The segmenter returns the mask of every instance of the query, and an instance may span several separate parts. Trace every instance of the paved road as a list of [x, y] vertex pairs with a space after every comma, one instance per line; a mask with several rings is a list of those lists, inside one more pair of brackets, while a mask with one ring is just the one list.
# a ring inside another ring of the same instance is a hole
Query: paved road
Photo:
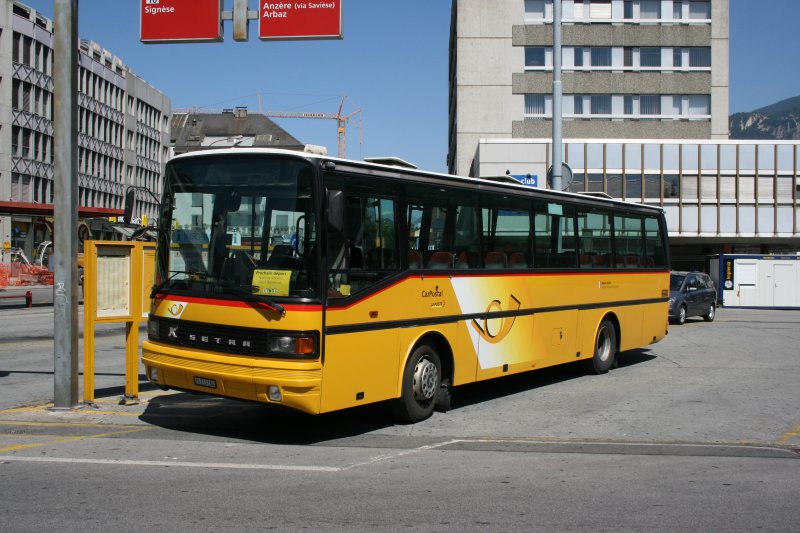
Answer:
[[[155, 527], [185, 531], [243, 529], [393, 531], [685, 531], [796, 531], [800, 522], [800, 386], [800, 312], [721, 310], [712, 325], [693, 319], [656, 345], [624, 354], [620, 367], [605, 376], [586, 376], [574, 365], [456, 389], [453, 410], [416, 425], [393, 425], [380, 405], [317, 417], [270, 411], [256, 405], [179, 393], [145, 390], [140, 406], [118, 406], [121, 391], [109, 384], [95, 406], [68, 413], [54, 413], [38, 406], [0, 410], [0, 518], [6, 531], [105, 529], [112, 523], [123, 532]], [[46, 347], [10, 342], [0, 347], [0, 400], [9, 381], [27, 368], [34, 381], [46, 379]], [[97, 365], [111, 375], [123, 343], [109, 330]], [[28, 316], [32, 336], [47, 329]], [[9, 314], [0, 311], [0, 331], [5, 330]], [[24, 352], [22, 362], [11, 352]]]

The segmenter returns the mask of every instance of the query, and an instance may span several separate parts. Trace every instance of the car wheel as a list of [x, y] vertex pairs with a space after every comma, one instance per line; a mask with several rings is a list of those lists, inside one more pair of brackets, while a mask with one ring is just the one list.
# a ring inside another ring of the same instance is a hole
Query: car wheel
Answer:
[[603, 374], [608, 372], [613, 366], [616, 360], [617, 344], [617, 334], [615, 326], [611, 321], [606, 319], [602, 321], [598, 329], [596, 337], [594, 352], [592, 359], [587, 361], [589, 371], [596, 374]]
[[703, 319], [707, 322], [713, 322], [713, 321], [715, 317], [715, 304], [711, 303], [709, 307], [708, 311], [704, 316], [703, 314]]
[[401, 421], [407, 423], [414, 423], [429, 418], [433, 412], [441, 384], [441, 366], [440, 359], [435, 349], [428, 345], [424, 344], [417, 347], [410, 356], [406, 364], [403, 377], [401, 396], [393, 406], [393, 413]]
[[678, 311], [678, 314], [675, 320], [675, 324], [681, 325], [685, 324], [687, 316], [687, 309], [685, 305], [681, 305]]

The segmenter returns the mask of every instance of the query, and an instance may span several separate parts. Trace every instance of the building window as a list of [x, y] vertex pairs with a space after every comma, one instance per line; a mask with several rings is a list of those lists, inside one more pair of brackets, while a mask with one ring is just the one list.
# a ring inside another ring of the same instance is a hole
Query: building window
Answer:
[[673, 3], [673, 19], [679, 20], [683, 18], [682, 11], [682, 0], [674, 0]]
[[528, 19], [541, 20], [545, 18], [545, 0], [525, 0], [525, 18]]
[[611, 100], [611, 95], [591, 95], [591, 115], [610, 115], [612, 111]]
[[574, 114], [577, 115], [581, 115], [584, 113], [583, 102], [583, 96], [581, 95], [574, 95]]
[[625, 20], [630, 20], [634, 18], [633, 1], [631, 0], [624, 0], [624, 7], [623, 16]]
[[690, 0], [689, 5], [689, 18], [697, 20], [698, 19], [711, 19], [711, 6], [709, 0]]
[[525, 94], [525, 115], [542, 116], [545, 114], [545, 94]]
[[689, 49], [689, 67], [711, 67], [711, 52], [710, 47], [693, 47]]
[[640, 115], [661, 115], [661, 97], [658, 95], [641, 95], [640, 98]]
[[546, 56], [544, 47], [525, 47], [525, 67], [545, 67], [545, 56]]
[[641, 174], [626, 174], [625, 177], [626, 184], [625, 197], [629, 199], [640, 199], [642, 195], [642, 178]]
[[691, 95], [688, 97], [689, 103], [689, 115], [711, 115], [710, 104], [710, 95]]
[[661, 49], [657, 47], [645, 47], [640, 49], [640, 67], [661, 67]]
[[577, 67], [582, 67], [584, 63], [583, 59], [584, 53], [584, 49], [581, 47], [576, 47], [574, 50], [574, 66]]
[[673, 67], [678, 68], [682, 67], [683, 62], [682, 57], [683, 59], [683, 52], [681, 48], [673, 48]]
[[661, 18], [661, 0], [640, 0], [640, 19], [655, 20]]
[[589, 14], [590, 18], [595, 19], [611, 19], [612, 12], [611, 7], [611, 0], [591, 0], [590, 5]]
[[634, 111], [633, 112], [634, 107], [633, 103], [634, 99], [633, 96], [629, 95], [625, 95], [624, 98], [624, 114], [627, 115], [633, 115]]
[[633, 67], [633, 60], [634, 52], [632, 47], [625, 47], [623, 52], [624, 62], [624, 67]]
[[612, 63], [611, 62], [611, 57], [612, 55], [610, 47], [592, 47], [591, 50], [591, 66], [596, 67], [610, 67]]

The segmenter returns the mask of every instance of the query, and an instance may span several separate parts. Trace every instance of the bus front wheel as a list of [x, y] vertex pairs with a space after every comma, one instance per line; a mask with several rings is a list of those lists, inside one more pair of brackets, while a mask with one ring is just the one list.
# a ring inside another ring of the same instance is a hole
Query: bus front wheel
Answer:
[[615, 326], [610, 320], [604, 319], [599, 326], [596, 337], [594, 352], [592, 359], [588, 361], [590, 371], [596, 374], [603, 374], [608, 372], [614, 364], [616, 359], [617, 345], [617, 335]]
[[430, 417], [436, 404], [437, 395], [441, 386], [441, 363], [437, 351], [427, 344], [422, 344], [415, 349], [406, 363], [403, 376], [401, 397], [395, 401], [393, 413], [401, 422], [412, 423], [424, 420]]

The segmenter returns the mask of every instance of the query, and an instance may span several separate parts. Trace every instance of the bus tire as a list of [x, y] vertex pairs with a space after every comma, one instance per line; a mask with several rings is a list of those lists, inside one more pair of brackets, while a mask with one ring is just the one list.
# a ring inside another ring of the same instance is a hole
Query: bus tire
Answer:
[[597, 374], [606, 374], [614, 365], [616, 360], [617, 348], [617, 334], [615, 326], [611, 320], [604, 319], [599, 326], [596, 336], [592, 360], [588, 360], [590, 372]]
[[426, 344], [420, 344], [412, 353], [406, 363], [403, 376], [401, 395], [395, 402], [393, 406], [393, 413], [398, 420], [405, 423], [413, 423], [424, 420], [430, 417], [436, 405], [437, 397], [440, 391], [442, 379], [441, 374], [441, 363], [438, 354], [434, 348]]

